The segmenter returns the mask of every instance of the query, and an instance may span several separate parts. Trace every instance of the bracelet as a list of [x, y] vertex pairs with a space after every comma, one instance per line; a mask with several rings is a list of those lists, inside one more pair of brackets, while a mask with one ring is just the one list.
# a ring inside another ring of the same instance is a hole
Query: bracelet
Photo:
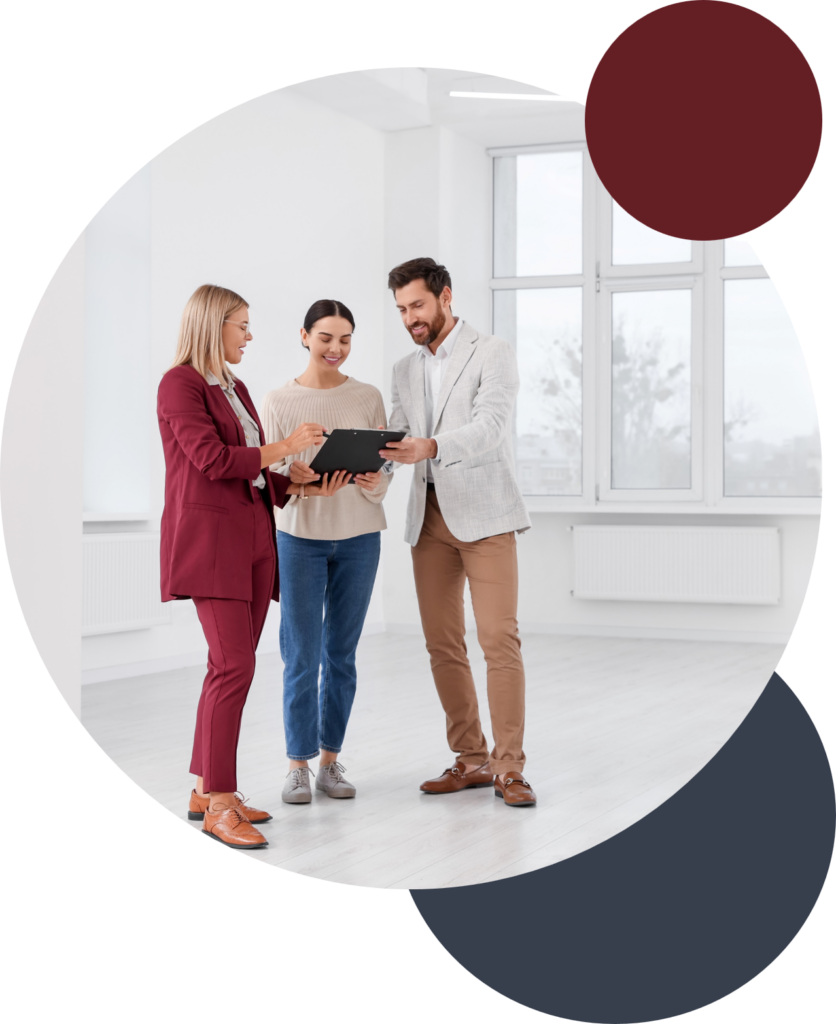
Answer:
[[301, 499], [303, 499], [307, 500], [309, 496], [305, 494], [305, 486], [304, 484], [300, 484], [300, 495]]

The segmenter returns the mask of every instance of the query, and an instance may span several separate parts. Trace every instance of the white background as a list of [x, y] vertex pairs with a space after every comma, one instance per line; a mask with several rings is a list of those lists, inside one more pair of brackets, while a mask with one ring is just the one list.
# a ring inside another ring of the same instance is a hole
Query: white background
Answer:
[[[539, 104], [539, 115], [521, 114], [533, 104], [451, 101], [469, 120], [443, 124], [442, 85], [506, 82], [465, 71], [398, 69], [330, 76], [262, 95], [202, 124], [151, 160], [100, 209], [50, 284], [18, 363], [7, 413], [12, 422], [33, 417], [39, 434], [6, 432], [2, 480], [5, 528], [14, 578], [30, 631], [50, 672], [72, 707], [80, 704], [81, 683], [135, 677], [179, 667], [206, 665], [205, 640], [191, 601], [159, 606], [159, 594], [149, 593], [149, 614], [172, 616], [155, 627], [85, 635], [66, 610], [78, 605], [81, 537], [69, 511], [74, 497], [85, 513], [84, 534], [159, 530], [165, 468], [156, 415], [156, 385], [168, 366], [183, 300], [201, 280], [222, 280], [248, 297], [256, 342], [248, 348], [244, 371], [254, 401], [303, 370], [307, 359], [298, 334], [300, 312], [320, 293], [349, 300], [357, 320], [349, 371], [388, 394], [392, 364], [412, 347], [385, 286], [386, 270], [416, 252], [435, 252], [450, 269], [455, 285], [454, 309], [483, 330], [491, 321], [492, 162], [485, 149], [508, 143], [556, 142], [583, 138], [583, 106]], [[695, 486], [706, 506], [646, 493], [644, 513], [631, 492], [605, 490], [605, 500], [595, 505], [595, 436], [598, 432], [600, 480], [609, 480], [609, 400], [602, 379], [595, 396], [597, 317], [608, 323], [610, 286], [593, 302], [586, 288], [585, 498], [536, 497], [529, 502], [534, 528], [519, 539], [521, 632], [773, 642], [776, 663], [799, 613], [815, 552], [819, 515], [787, 514], [787, 498], [744, 499], [726, 521], [713, 514], [722, 510], [723, 316], [717, 245], [706, 276], [705, 329], [705, 378], [695, 360], [693, 389], [703, 393], [711, 433], [693, 422]], [[570, 591], [573, 557], [572, 527], [597, 521], [651, 525], [676, 509], [678, 526], [772, 526], [781, 529], [781, 599], [774, 606], [577, 600]], [[364, 631], [421, 632], [410, 557], [402, 532], [412, 474], [397, 473], [387, 493], [380, 568]], [[51, 479], [63, 494], [60, 524], [44, 504], [37, 522], [30, 500], [33, 445], [50, 444], [57, 430], [68, 439], [83, 421], [84, 447], [66, 444]], [[758, 362], [789, 420], [798, 419], [787, 396], [786, 376], [767, 360], [761, 344]], [[404, 79], [421, 95], [433, 94], [433, 126], [410, 119]], [[550, 319], [540, 305], [571, 293], [581, 306], [581, 289], [523, 290], [526, 302], [537, 301], [538, 312], [518, 316]], [[260, 643], [259, 654], [278, 650], [279, 604], [272, 605]], [[588, 198], [585, 269], [592, 279], [597, 228]], [[817, 430], [802, 358], [801, 415]], [[55, 300], [82, 276], [84, 301]], [[53, 584], [47, 601], [36, 564]], [[601, 242], [609, 234], [607, 213], [597, 227]], [[84, 366], [79, 360], [75, 332], [84, 336]], [[382, 106], [388, 107], [388, 130], [380, 130]], [[597, 189], [587, 166], [589, 192]], [[110, 513], [132, 522], [107, 521]]]

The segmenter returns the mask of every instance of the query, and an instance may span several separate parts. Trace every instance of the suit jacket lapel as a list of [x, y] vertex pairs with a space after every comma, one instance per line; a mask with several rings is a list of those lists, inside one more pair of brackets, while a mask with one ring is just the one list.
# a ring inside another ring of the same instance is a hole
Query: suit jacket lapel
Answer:
[[415, 407], [414, 420], [418, 428], [414, 436], [421, 437], [427, 436], [426, 411], [426, 397], [425, 358], [420, 351], [416, 351], [409, 369], [410, 395]]
[[236, 382], [235, 391], [238, 397], [253, 419], [258, 428], [262, 442], [264, 442], [264, 431], [259, 417], [248, 391], [241, 381]]
[[224, 411], [220, 414], [230, 417], [235, 425], [241, 446], [246, 446], [246, 436], [244, 432], [243, 425], [239, 419], [230, 401], [220, 385], [211, 385], [206, 383], [210, 396], [214, 401]]
[[238, 432], [238, 437], [242, 445], [247, 444], [247, 438], [244, 432], [244, 426], [233, 408], [233, 404], [225, 395], [222, 388], [217, 384], [209, 384], [207, 381], [206, 386], [209, 392], [209, 396], [215, 406], [218, 410], [221, 417], [230, 417], [235, 425]]
[[431, 436], [436, 432], [441, 415], [455, 383], [461, 374], [475, 350], [475, 342], [478, 336], [477, 332], [466, 323], [463, 323], [443, 378], [441, 389], [434, 411], [434, 421], [430, 435]]

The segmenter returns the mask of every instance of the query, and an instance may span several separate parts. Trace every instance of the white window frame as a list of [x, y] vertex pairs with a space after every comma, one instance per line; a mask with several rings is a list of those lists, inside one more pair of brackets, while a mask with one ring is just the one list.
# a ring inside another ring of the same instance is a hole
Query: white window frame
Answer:
[[[678, 275], [674, 277], [637, 277], [602, 280], [598, 298], [599, 349], [602, 355], [603, 366], [598, 381], [601, 396], [598, 422], [599, 478], [599, 501], [637, 503], [702, 502], [703, 494], [703, 286], [701, 277]], [[691, 290], [691, 345], [690, 388], [691, 425], [690, 436], [690, 487], [681, 489], [668, 488], [650, 489], [611, 488], [612, 446], [612, 297], [614, 293], [660, 291], [665, 290]]]
[[491, 291], [513, 288], [518, 290], [539, 288], [582, 287], [582, 495], [564, 496], [545, 496], [525, 495], [525, 501], [530, 509], [535, 510], [541, 507], [566, 509], [591, 507], [595, 502], [595, 414], [595, 292], [596, 210], [597, 178], [585, 143], [569, 142], [550, 145], [504, 147], [487, 150], [490, 157], [546, 152], [581, 151], [583, 156], [582, 175], [582, 270], [581, 274], [502, 278], [492, 277], [490, 283]]
[[700, 241], [692, 241], [692, 260], [687, 262], [652, 264], [619, 264], [615, 266], [612, 262], [613, 240], [613, 199], [601, 182], [597, 180], [598, 252], [598, 271], [601, 278], [612, 279], [643, 277], [667, 277], [674, 275], [697, 276], [704, 272], [704, 243]]
[[802, 515], [820, 515], [821, 498], [796, 496], [726, 496], [724, 492], [725, 452], [724, 438], [725, 418], [724, 325], [724, 285], [726, 280], [769, 279], [769, 274], [762, 265], [724, 267], [724, 240], [705, 242], [705, 321], [706, 325], [705, 370], [706, 385], [705, 420], [705, 511], [727, 514]]
[[[602, 512], [726, 514], [735, 515], [820, 515], [820, 497], [727, 497], [724, 493], [724, 280], [770, 277], [762, 266], [724, 267], [723, 240], [693, 243], [691, 262], [612, 266], [612, 199], [594, 172], [585, 141], [573, 141], [544, 145], [488, 148], [489, 157], [580, 150], [583, 154], [583, 249], [582, 274], [490, 279], [490, 290], [583, 287], [582, 324], [582, 494], [578, 496], [524, 495], [529, 510], [535, 512], [598, 511]], [[691, 487], [687, 490], [631, 490], [610, 488], [611, 449], [611, 296], [614, 291], [655, 289], [692, 287], [691, 446]]]

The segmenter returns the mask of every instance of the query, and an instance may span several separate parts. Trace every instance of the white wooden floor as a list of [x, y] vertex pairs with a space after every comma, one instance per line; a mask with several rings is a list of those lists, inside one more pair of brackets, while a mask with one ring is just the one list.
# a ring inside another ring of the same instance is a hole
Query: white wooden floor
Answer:
[[[262, 828], [270, 846], [264, 850], [229, 855], [251, 856], [302, 874], [345, 883], [394, 888], [443, 887], [498, 879], [545, 866], [583, 851], [631, 825], [672, 795], [716, 753], [746, 715], [768, 680], [783, 648], [771, 645], [569, 637], [533, 635], [522, 638], [528, 684], [525, 774], [538, 794], [536, 808], [508, 808], [486, 788], [438, 797], [421, 794], [418, 785], [452, 763], [422, 637], [387, 633], [364, 638], [358, 653], [358, 692], [341, 760], [359, 793], [354, 800], [333, 800], [318, 794], [310, 805], [284, 805], [279, 798], [286, 771], [281, 715], [281, 661], [277, 654], [261, 656], [244, 717], [239, 754], [239, 784], [253, 805], [269, 810], [275, 818]], [[194, 715], [204, 670], [192, 668], [83, 687], [83, 722], [96, 741], [131, 778], [184, 821], [192, 779], [188, 772]], [[468, 643], [484, 710], [483, 726], [490, 739], [483, 662], [475, 637]]]

